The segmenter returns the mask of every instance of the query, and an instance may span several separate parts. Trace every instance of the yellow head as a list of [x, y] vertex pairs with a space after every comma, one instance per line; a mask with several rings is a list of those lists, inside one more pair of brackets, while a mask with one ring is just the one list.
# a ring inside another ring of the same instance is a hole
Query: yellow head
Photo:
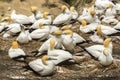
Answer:
[[108, 47], [111, 40], [111, 38], [106, 38], [104, 42], [103, 43], [104, 47], [108, 48], [106, 47]]
[[86, 20], [82, 20], [81, 22], [83, 27], [85, 27], [87, 24]]
[[12, 47], [13, 49], [17, 49], [18, 48], [18, 44], [17, 41], [13, 41], [12, 43]]
[[61, 8], [63, 12], [66, 8], [67, 10], [67, 6], [66, 5], [62, 5], [62, 7]]
[[65, 34], [72, 36], [73, 34], [74, 33], [70, 30], [65, 30]]
[[60, 29], [65, 30], [70, 30], [70, 27], [68, 26], [64, 26]]
[[32, 6], [30, 9], [32, 13], [35, 13], [37, 11], [37, 7], [36, 6]]
[[3, 22], [4, 20], [8, 21], [9, 24], [12, 23], [12, 20], [10, 16], [3, 18]]
[[95, 14], [95, 10], [91, 9], [90, 8], [90, 13], [93, 17]]
[[40, 29], [43, 29], [43, 23], [40, 23], [39, 25]]
[[42, 57], [42, 63], [45, 65], [47, 65], [46, 61], [50, 58], [48, 57], [50, 56], [46, 55]]
[[55, 45], [55, 41], [56, 40], [52, 39], [50, 41], [50, 50], [54, 50]]
[[97, 28], [97, 33], [98, 35], [102, 35], [102, 31], [100, 26], [98, 27]]
[[106, 56], [109, 52], [107, 48], [106, 47], [103, 51], [103, 52]]
[[75, 8], [76, 7], [71, 6], [70, 9], [71, 12], [74, 12]]
[[62, 31], [61, 30], [57, 30], [52, 33], [52, 34], [56, 36], [60, 36], [62, 33]]
[[48, 12], [44, 12], [43, 14], [43, 18], [47, 19], [47, 17], [49, 13]]
[[113, 8], [113, 5], [112, 4], [108, 4], [107, 7], [108, 8]]

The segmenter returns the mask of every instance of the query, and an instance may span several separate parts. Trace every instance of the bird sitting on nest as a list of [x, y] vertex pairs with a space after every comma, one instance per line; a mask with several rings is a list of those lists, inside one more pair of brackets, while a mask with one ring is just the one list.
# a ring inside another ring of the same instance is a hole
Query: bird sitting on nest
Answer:
[[51, 56], [46, 55], [41, 58], [42, 59], [37, 59], [29, 62], [27, 67], [25, 67], [31, 70], [39, 75], [43, 76], [47, 76], [52, 74], [54, 70], [55, 66], [55, 65], [52, 61], [52, 60], [56, 60], [57, 59]]
[[25, 60], [26, 56], [25, 52], [20, 48], [18, 46], [18, 42], [17, 41], [13, 41], [12, 43], [12, 47], [9, 49], [8, 53], [9, 57], [15, 60]]

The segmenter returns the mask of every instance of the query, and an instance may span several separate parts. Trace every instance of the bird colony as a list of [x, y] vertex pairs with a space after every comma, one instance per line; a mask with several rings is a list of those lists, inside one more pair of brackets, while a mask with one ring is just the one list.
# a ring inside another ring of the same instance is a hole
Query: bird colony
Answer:
[[[59, 72], [60, 70], [64, 72], [59, 65], [60, 64], [70, 63], [77, 64], [77, 63], [72, 56], [76, 54], [75, 51], [75, 46], [82, 45], [80, 44], [85, 43], [89, 44], [91, 42], [90, 41], [96, 43], [97, 44], [87, 47], [83, 47], [81, 46], [82, 49], [95, 58], [95, 60], [97, 59], [99, 64], [106, 67], [110, 65], [115, 63], [112, 54], [114, 54], [113, 52], [113, 48], [112, 41], [119, 39], [120, 41], [120, 22], [118, 18], [116, 17], [120, 16], [120, 4], [116, 3], [115, 1], [105, 0], [96, 0], [94, 4], [92, 6], [88, 7], [84, 7], [81, 14], [78, 14], [77, 10], [74, 9], [76, 8], [72, 6], [69, 8], [65, 5], [61, 6], [61, 13], [57, 15], [53, 20], [52, 18], [52, 14], [49, 13], [51, 12], [43, 12], [39, 11], [37, 7], [33, 6], [30, 9], [32, 13], [32, 15], [31, 16], [27, 16], [22, 14], [16, 14], [16, 9], [11, 12], [10, 16], [6, 17], [3, 18], [1, 23], [0, 24], [0, 31], [3, 37], [3, 39], [8, 39], [17, 36], [17, 38], [10, 44], [12, 44], [8, 51], [8, 54], [11, 59], [18, 61], [22, 61], [26, 64], [25, 68], [28, 69], [32, 70], [33, 72], [37, 73], [42, 76], [46, 76], [52, 74], [56, 66], [56, 72]], [[19, 44], [29, 44], [30, 41], [35, 41], [33, 40], [37, 40], [40, 42], [44, 42], [40, 46], [36, 51], [32, 51], [32, 53], [26, 54], [19, 46]], [[72, 25], [78, 23], [80, 28], [76, 29], [83, 33], [88, 34], [93, 34], [87, 38], [92, 39], [89, 41], [87, 40], [81, 35], [79, 33], [75, 32], [71, 29], [74, 26]], [[36, 60], [28, 61], [27, 58], [31, 56], [29, 54], [33, 54], [34, 55], [30, 57], [36, 57], [41, 56], [41, 57], [34, 59]]]

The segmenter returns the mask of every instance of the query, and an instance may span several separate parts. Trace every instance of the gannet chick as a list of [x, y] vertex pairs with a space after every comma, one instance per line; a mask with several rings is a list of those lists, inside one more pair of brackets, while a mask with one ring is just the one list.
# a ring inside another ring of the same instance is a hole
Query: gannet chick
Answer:
[[54, 70], [55, 66], [55, 65], [52, 61], [52, 60], [56, 60], [56, 59], [50, 56], [46, 55], [44, 56], [40, 59], [32, 60], [34, 61], [29, 62], [29, 64], [28, 64], [31, 69], [36, 72], [40, 75], [42, 76], [46, 76], [52, 74]]
[[26, 55], [24, 51], [18, 47], [18, 45], [17, 41], [13, 41], [12, 43], [12, 47], [9, 49], [8, 53], [9, 57], [16, 60], [21, 59], [25, 59], [26, 57]]

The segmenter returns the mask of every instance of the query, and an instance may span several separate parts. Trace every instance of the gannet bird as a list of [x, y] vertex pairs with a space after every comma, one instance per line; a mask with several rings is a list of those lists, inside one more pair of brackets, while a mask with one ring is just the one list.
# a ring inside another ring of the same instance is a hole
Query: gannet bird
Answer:
[[86, 20], [83, 20], [81, 21], [82, 25], [81, 24], [79, 28], [81, 32], [85, 33], [94, 32], [92, 31], [96, 30], [97, 27], [95, 27], [99, 24], [97, 23], [92, 23], [88, 25], [87, 24]]
[[105, 12], [105, 16], [115, 16], [117, 14], [115, 9], [113, 5], [112, 4], [108, 4], [108, 6], [106, 7], [108, 7]]
[[28, 30], [26, 32], [24, 29], [24, 25], [21, 25], [21, 33], [19, 35], [16, 40], [20, 43], [27, 43], [32, 40], [32, 37], [31, 39], [30, 34]]
[[114, 7], [116, 11], [116, 12], [118, 16], [120, 13], [120, 4], [118, 3], [116, 3], [116, 5]]
[[113, 60], [112, 54], [110, 50], [106, 48], [105, 48], [101, 54], [99, 55], [98, 59], [101, 65], [102, 64], [103, 66], [107, 66], [111, 64], [112, 64]]
[[39, 11], [38, 12], [38, 8], [34, 6], [33, 5], [30, 9], [34, 16], [36, 20], [37, 20], [41, 19], [43, 14]]
[[30, 22], [33, 24], [36, 20], [34, 15], [33, 13], [30, 17], [29, 15]]
[[5, 26], [6, 26], [12, 23], [12, 21], [10, 17], [8, 16], [9, 17], [4, 17], [1, 21], [0, 25]]
[[54, 64], [56, 65], [62, 62], [67, 60], [72, 59], [72, 57], [71, 53], [68, 52], [63, 50], [55, 49], [56, 40], [55, 39], [51, 39], [50, 42], [50, 46], [48, 50], [48, 53], [46, 53], [50, 56], [56, 57], [57, 59], [58, 60], [53, 60]]
[[103, 34], [108, 35], [112, 35], [118, 33], [120, 33], [120, 31], [117, 30], [108, 26], [100, 25], [101, 29]]
[[52, 33], [57, 30], [59, 30], [59, 27], [51, 25], [49, 25], [50, 33]]
[[37, 29], [39, 28], [39, 24], [41, 23], [46, 24], [51, 24], [52, 21], [51, 16], [48, 12], [44, 12], [42, 16], [43, 18], [40, 19], [36, 21], [35, 22], [30, 28]]
[[103, 45], [95, 45], [88, 47], [85, 48], [86, 51], [90, 53], [93, 57], [98, 58], [104, 49], [104, 48], [108, 48], [110, 51], [111, 54], [112, 52], [113, 46], [111, 40], [111, 38], [106, 38], [104, 42], [103, 41]]
[[48, 39], [53, 37], [55, 36], [51, 34], [55, 32], [53, 31], [59, 30], [59, 27], [51, 25], [49, 25], [49, 29], [51, 29], [49, 31], [50, 33], [48, 37]]
[[120, 30], [120, 21], [118, 24], [113, 27], [115, 29], [116, 29]]
[[84, 7], [82, 11], [82, 14], [80, 15], [88, 15], [89, 13], [88, 9], [85, 7]]
[[7, 26], [8, 28], [6, 29], [15, 34], [20, 32], [21, 31], [21, 27], [20, 24], [16, 23], [14, 23]]
[[103, 17], [103, 20], [102, 18], [101, 23], [105, 25], [106, 24], [107, 25], [111, 25], [109, 26], [113, 25], [116, 25], [119, 21], [117, 19], [116, 20], [114, 16], [108, 16], [106, 17], [107, 16]]
[[[74, 46], [75, 45], [79, 43], [85, 42], [86, 40], [78, 34], [74, 32], [73, 33], [73, 37], [72, 35], [73, 41]], [[70, 30], [70, 27], [68, 26], [64, 26], [60, 29], [65, 30]]]
[[94, 42], [99, 43], [103, 43], [104, 39], [103, 34], [101, 28], [102, 27], [97, 27], [97, 31], [93, 34], [95, 35], [90, 36], [90, 39]]
[[8, 53], [9, 57], [16, 60], [20, 58], [21, 59], [25, 59], [26, 57], [26, 55], [24, 51], [18, 47], [18, 45], [17, 41], [13, 41], [12, 43], [12, 47], [9, 49]]
[[72, 19], [76, 19], [78, 17], [78, 13], [75, 9], [75, 7], [71, 6], [70, 8], [70, 12], [72, 15]]
[[30, 33], [31, 38], [33, 39], [37, 39], [44, 40], [48, 38], [49, 34], [49, 27], [45, 27], [42, 22], [41, 24], [40, 22], [39, 26], [40, 28], [35, 30]]
[[107, 5], [110, 4], [114, 5], [111, 1], [107, 0], [96, 0], [95, 2], [95, 6], [101, 9], [103, 9], [107, 8]]
[[37, 51], [35, 51], [36, 53], [34, 54], [38, 56], [39, 55], [40, 55], [49, 49], [50, 45], [50, 40], [53, 38], [56, 40], [55, 48], [58, 49], [62, 48], [62, 40], [63, 40], [61, 36], [62, 32], [59, 30], [57, 30], [52, 33], [52, 34], [56, 36], [53, 37], [48, 39], [48, 40], [43, 43]]
[[7, 28], [5, 33], [3, 34], [3, 38], [7, 38], [17, 34], [21, 32], [21, 29], [20, 24], [16, 23], [12, 23], [14, 24], [11, 24], [7, 26], [9, 28]]
[[6, 17], [2, 19], [0, 25], [0, 32], [1, 32], [7, 29], [8, 27], [7, 26], [12, 23], [12, 21], [10, 17]]
[[44, 56], [40, 59], [32, 60], [34, 61], [29, 62], [28, 66], [34, 71], [38, 73], [39, 75], [44, 76], [50, 75], [54, 70], [55, 66], [55, 64], [50, 60], [54, 60], [56, 59], [50, 56], [46, 55]]
[[73, 41], [72, 35], [73, 37], [73, 32], [70, 30], [66, 30], [62, 32], [64, 33], [62, 34], [66, 34], [63, 36], [63, 42], [62, 43], [65, 49], [68, 51], [73, 53], [74, 51], [75, 44], [74, 46]]
[[28, 17], [25, 15], [20, 14], [16, 14], [16, 12], [17, 11], [13, 10], [10, 17], [11, 17], [11, 18], [14, 23], [25, 24], [31, 24], [29, 17]]
[[70, 13], [69, 8], [68, 10], [67, 6], [64, 5], [60, 8], [62, 8], [63, 12], [56, 17], [53, 21], [53, 24], [60, 24], [67, 23], [72, 19], [72, 15]]
[[98, 19], [98, 17], [94, 14], [96, 14], [95, 11], [96, 10], [91, 9], [87, 10], [88, 11], [84, 14], [81, 15], [76, 19], [81, 22], [83, 19], [87, 21], [87, 23], [98, 22], [99, 22]]
[[[104, 14], [104, 13], [106, 9], [105, 7], [105, 9], [97, 7], [94, 7], [95, 11], [97, 16], [99, 17]], [[94, 6], [95, 6], [95, 5], [94, 4]]]

